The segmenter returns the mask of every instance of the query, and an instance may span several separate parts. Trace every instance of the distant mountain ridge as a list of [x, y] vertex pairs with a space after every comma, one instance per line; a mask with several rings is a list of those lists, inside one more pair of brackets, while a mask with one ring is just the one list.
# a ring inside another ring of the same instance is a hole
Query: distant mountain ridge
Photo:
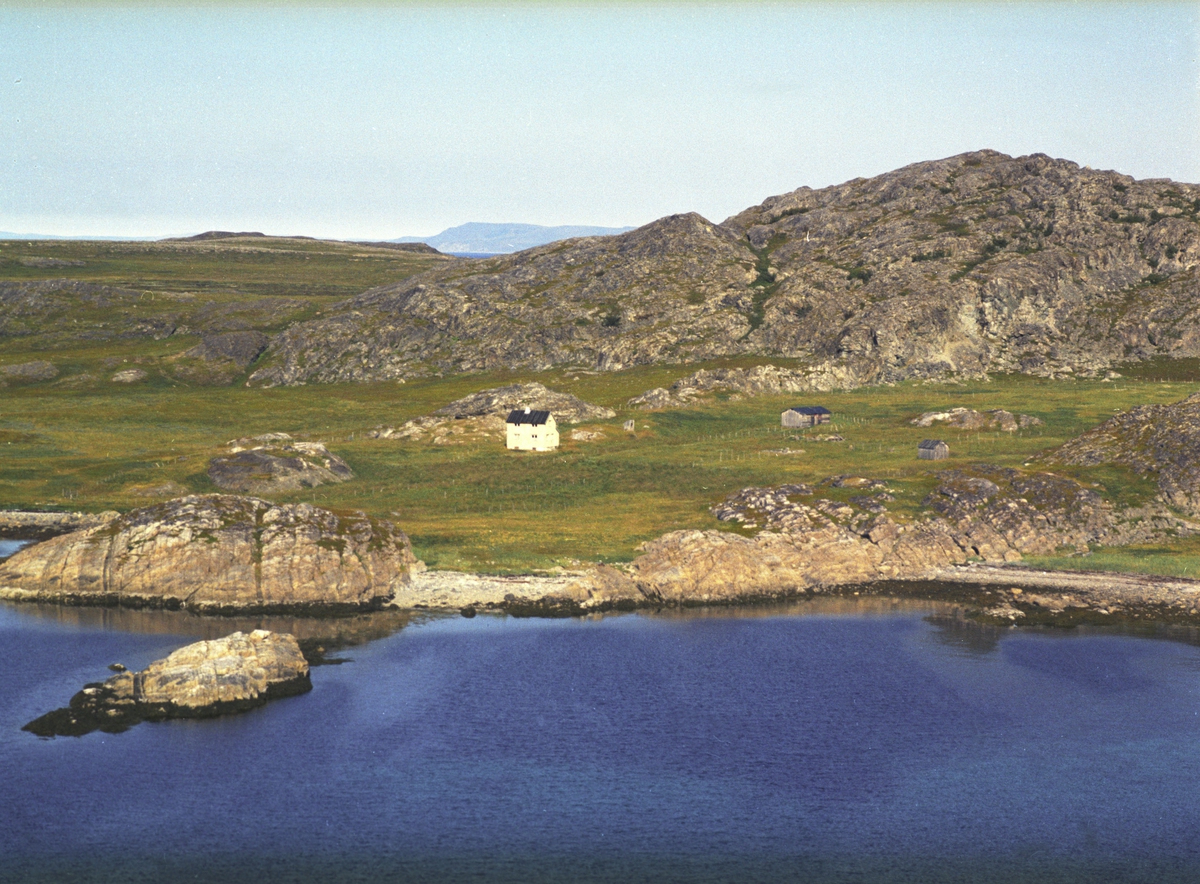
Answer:
[[444, 253], [493, 254], [507, 254], [571, 238], [614, 235], [631, 231], [632, 227], [608, 227], [579, 225], [545, 226], [531, 224], [470, 222], [443, 231], [431, 237], [401, 237], [391, 241], [397, 243], [425, 243]]
[[1018, 372], [1046, 377], [1096, 376], [1126, 361], [1200, 356], [1200, 186], [1161, 179], [1142, 180], [1038, 154], [1016, 158], [986, 150], [915, 164], [889, 173], [816, 190], [805, 187], [773, 197], [718, 224], [694, 214], [669, 216], [622, 235], [586, 238], [478, 260], [451, 263], [359, 295], [276, 335], [250, 381], [264, 385], [383, 380], [449, 372], [575, 367], [611, 370], [641, 364], [679, 364], [735, 355], [800, 359], [816, 390], [926, 378], [981, 377], [988, 372]]

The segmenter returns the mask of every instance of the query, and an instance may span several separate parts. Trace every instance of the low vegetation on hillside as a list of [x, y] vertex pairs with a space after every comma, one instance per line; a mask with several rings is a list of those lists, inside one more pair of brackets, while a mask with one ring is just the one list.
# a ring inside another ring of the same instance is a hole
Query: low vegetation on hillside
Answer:
[[7, 368], [37, 361], [51, 365], [62, 383], [84, 388], [105, 383], [118, 369], [137, 365], [151, 377], [182, 386], [231, 384], [242, 378], [268, 343], [269, 336], [367, 288], [406, 277], [454, 259], [414, 248], [290, 238], [235, 235], [149, 242], [0, 240], [0, 380]]

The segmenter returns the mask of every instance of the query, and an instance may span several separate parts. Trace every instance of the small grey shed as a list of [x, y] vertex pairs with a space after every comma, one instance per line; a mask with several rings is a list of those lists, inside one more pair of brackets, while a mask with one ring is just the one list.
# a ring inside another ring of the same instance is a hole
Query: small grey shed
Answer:
[[921, 459], [940, 460], [949, 458], [949, 448], [947, 444], [941, 440], [927, 439], [919, 443], [918, 448], [918, 456]]
[[821, 406], [795, 406], [781, 413], [781, 426], [786, 427], [805, 427], [828, 423], [831, 419], [831, 411]]

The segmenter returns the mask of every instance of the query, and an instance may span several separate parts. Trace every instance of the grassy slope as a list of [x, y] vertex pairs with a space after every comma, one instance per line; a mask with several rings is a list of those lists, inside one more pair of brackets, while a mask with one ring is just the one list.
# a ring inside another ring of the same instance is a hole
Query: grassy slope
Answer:
[[[432, 255], [349, 243], [297, 238], [251, 237], [216, 240], [133, 242], [0, 240], [0, 279], [11, 280], [75, 279], [152, 292], [169, 291], [202, 294], [236, 293], [250, 295], [350, 297], [371, 287], [396, 281], [444, 260]], [[38, 259], [84, 263], [80, 266], [27, 266]]]
[[[0, 505], [123, 510], [158, 498], [138, 496], [139, 489], [171, 481], [192, 491], [213, 491], [204, 469], [223, 443], [238, 436], [278, 430], [325, 441], [353, 465], [357, 480], [278, 498], [392, 516], [412, 535], [419, 555], [433, 566], [500, 571], [567, 566], [575, 560], [627, 560], [639, 543], [676, 527], [717, 528], [707, 508], [741, 486], [791, 481], [817, 482], [833, 474], [850, 473], [889, 478], [897, 499], [890, 507], [901, 516], [913, 514], [932, 485], [931, 464], [915, 459], [915, 444], [930, 434], [948, 440], [953, 454], [946, 467], [978, 460], [1014, 466], [1098, 423], [1118, 409], [1181, 398], [1196, 387], [1187, 381], [1055, 382], [1015, 376], [967, 386], [907, 384], [816, 397], [835, 412], [835, 425], [812, 432], [840, 432], [845, 443], [812, 442], [778, 426], [778, 413], [797, 397], [763, 397], [671, 412], [647, 413], [624, 409], [627, 398], [692, 370], [673, 366], [606, 374], [473, 375], [390, 384], [261, 389], [177, 389], [161, 384], [74, 391], [49, 383], [4, 391], [0, 400]], [[368, 439], [365, 432], [380, 424], [396, 425], [473, 391], [526, 377], [618, 409], [617, 418], [591, 426], [606, 433], [600, 442], [572, 442], [565, 427], [561, 450], [547, 454], [509, 453], [496, 441], [437, 446], [424, 442]], [[1046, 425], [1016, 434], [916, 428], [908, 422], [920, 412], [956, 406], [1008, 409], [1041, 417]], [[1186, 543], [1174, 551], [1108, 550], [1094, 558], [1108, 567], [1200, 575], [1200, 544]], [[1148, 483], [1111, 467], [1076, 472], [1122, 502], [1135, 502], [1153, 491]], [[771, 456], [765, 450], [803, 447], [803, 455]], [[628, 416], [637, 419], [636, 437], [620, 430]], [[1049, 563], [1075, 568], [1092, 560], [1066, 559]]]
[[[186, 242], [0, 241], [0, 280], [23, 282], [66, 278], [140, 292], [137, 302], [101, 308], [82, 300], [41, 320], [33, 319], [27, 333], [0, 340], [0, 365], [50, 357], [65, 377], [87, 371], [98, 375], [125, 361], [171, 372], [165, 361], [198, 342], [197, 334], [216, 318], [224, 321], [220, 328], [252, 328], [269, 333], [311, 317], [320, 309], [375, 286], [395, 282], [448, 260], [441, 256], [347, 243], [287, 238], [238, 238]], [[106, 339], [104, 333], [85, 341], [87, 331], [169, 316], [191, 330], [157, 341], [149, 337]], [[37, 267], [37, 261], [63, 262]]]

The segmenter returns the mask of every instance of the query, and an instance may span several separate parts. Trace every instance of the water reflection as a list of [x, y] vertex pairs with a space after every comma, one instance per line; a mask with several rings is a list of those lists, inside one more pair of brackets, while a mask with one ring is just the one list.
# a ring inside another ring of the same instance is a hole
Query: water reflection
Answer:
[[[815, 595], [801, 598], [741, 605], [722, 605], [702, 607], [669, 607], [639, 610], [636, 614], [646, 617], [668, 619], [756, 619], [776, 617], [828, 616], [885, 616], [907, 613], [941, 614], [957, 610], [958, 606], [942, 601], [902, 598], [887, 596], [835, 596]], [[613, 616], [627, 616], [621, 612], [586, 614], [585, 619], [600, 619]]]
[[[935, 628], [928, 633], [929, 640], [973, 656], [994, 653], [1004, 634], [1037, 632], [1049, 636], [1119, 635], [1161, 639], [1200, 647], [1200, 626], [1119, 620], [1110, 624], [1081, 624], [1068, 627], [1005, 625], [978, 622], [970, 616], [971, 607], [949, 601], [873, 595], [815, 595], [780, 601], [714, 606], [645, 608], [634, 611], [595, 612], [581, 616], [585, 622], [617, 617], [638, 617], [667, 620], [763, 619], [785, 617], [882, 617], [920, 613]], [[444, 617], [459, 617], [458, 613], [390, 608], [375, 612], [331, 617], [272, 615], [217, 616], [156, 609], [8, 602], [0, 600], [0, 616], [26, 617], [76, 629], [132, 633], [194, 636], [198, 639], [217, 639], [233, 632], [260, 629], [289, 633], [311, 646], [321, 645], [330, 651], [385, 638], [409, 626]], [[490, 612], [489, 616], [504, 617], [502, 613]]]
[[933, 614], [925, 619], [936, 628], [928, 634], [938, 644], [954, 648], [969, 655], [986, 655], [996, 650], [1003, 636], [1017, 632], [1028, 635], [1034, 633], [1048, 637], [1075, 638], [1086, 636], [1125, 636], [1169, 641], [1200, 647], [1200, 627], [1177, 624], [1131, 621], [1117, 621], [1110, 624], [1083, 624], [1061, 627], [1040, 625], [1024, 626], [1017, 624], [1003, 626], [980, 622], [968, 616], [965, 610], [948, 606], [949, 610]]
[[233, 632], [260, 629], [293, 634], [298, 640], [320, 642], [330, 649], [361, 644], [391, 635], [411, 624], [430, 617], [420, 612], [393, 609], [336, 617], [321, 618], [281, 615], [207, 616], [181, 611], [111, 607], [68, 606], [44, 603], [0, 602], [0, 610], [3, 614], [40, 620], [75, 629], [112, 631], [147, 634], [187, 635], [206, 640], [223, 637]]

